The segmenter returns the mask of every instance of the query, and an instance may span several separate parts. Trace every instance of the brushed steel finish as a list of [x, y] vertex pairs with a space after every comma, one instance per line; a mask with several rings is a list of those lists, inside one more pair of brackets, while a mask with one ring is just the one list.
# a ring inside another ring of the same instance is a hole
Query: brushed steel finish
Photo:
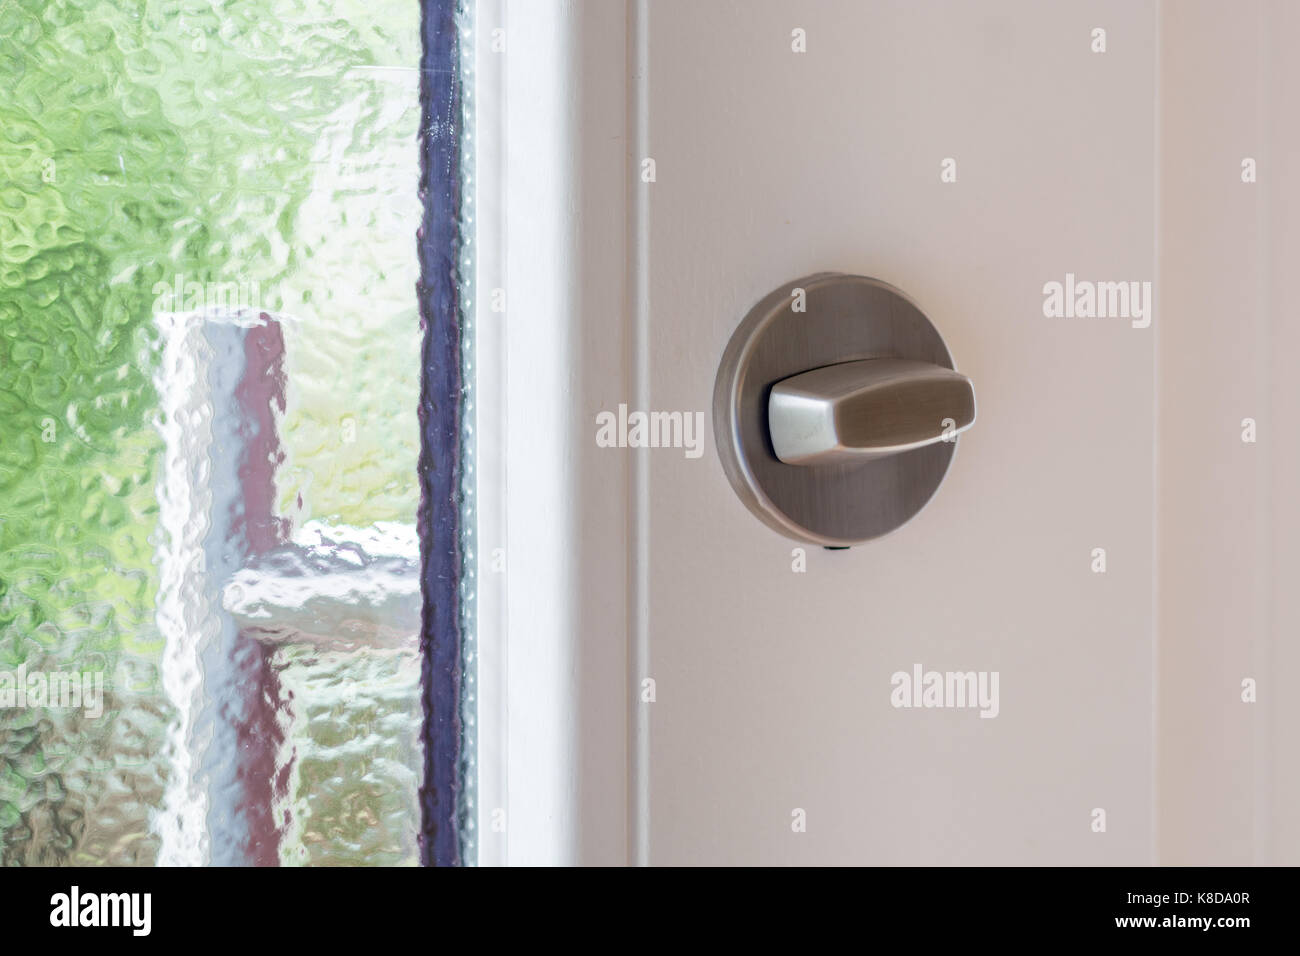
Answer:
[[958, 372], [928, 363], [898, 359], [869, 359], [822, 367], [778, 382], [771, 390], [768, 406], [769, 431], [776, 456], [786, 464], [819, 465], [881, 457], [920, 448], [939, 441], [950, 441], [973, 424], [975, 416], [974, 390], [969, 379]]
[[[847, 400], [826, 396], [861, 392], [860, 368], [825, 373], [826, 382], [814, 377], [811, 391], [822, 403], [848, 405], [843, 426], [833, 425], [829, 434], [846, 449], [860, 446], [869, 450], [814, 463], [790, 464], [777, 457], [769, 421], [769, 405], [774, 387], [784, 382], [792, 393], [799, 379], [815, 370], [870, 360], [896, 360], [953, 370], [953, 361], [941, 336], [919, 308], [900, 291], [876, 279], [839, 273], [817, 273], [788, 283], [770, 293], [747, 314], [725, 348], [715, 382], [713, 412], [716, 443], [725, 474], [743, 503], [771, 528], [795, 540], [836, 548], [859, 544], [895, 530], [921, 510], [942, 483], [958, 442], [937, 440], [884, 454], [870, 454], [869, 446], [888, 439], [889, 429], [873, 432], [857, 413], [872, 395]], [[921, 388], [935, 388], [945, 408], [960, 391], [960, 383], [928, 373]], [[915, 384], [889, 385], [875, 384], [901, 399]], [[795, 289], [802, 289], [805, 311], [793, 311]], [[825, 455], [836, 451], [825, 436], [816, 443]], [[903, 416], [933, 417], [934, 407]], [[970, 396], [970, 420], [974, 417], [973, 390], [965, 379]], [[960, 422], [962, 416], [951, 412], [945, 416]], [[912, 365], [908, 377], [921, 371]]]

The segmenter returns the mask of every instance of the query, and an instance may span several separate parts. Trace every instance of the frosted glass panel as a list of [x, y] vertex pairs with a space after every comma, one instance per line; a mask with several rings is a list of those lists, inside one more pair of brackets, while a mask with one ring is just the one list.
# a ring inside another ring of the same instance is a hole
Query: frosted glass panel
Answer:
[[419, 324], [417, 306], [419, 5], [405, 0], [186, 2], [6, 0], [0, 10], [0, 310], [0, 864], [416, 863], [420, 752], [418, 486]]

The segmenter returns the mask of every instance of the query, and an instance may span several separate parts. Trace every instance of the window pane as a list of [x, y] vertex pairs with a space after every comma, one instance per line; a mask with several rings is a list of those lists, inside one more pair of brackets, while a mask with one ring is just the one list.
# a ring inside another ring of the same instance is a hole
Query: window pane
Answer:
[[420, 751], [417, 411], [420, 375], [417, 301], [419, 5], [402, 0], [241, 1], [218, 6], [123, 0], [12, 0], [0, 5], [0, 69], [12, 89], [0, 102], [0, 863], [415, 863]]

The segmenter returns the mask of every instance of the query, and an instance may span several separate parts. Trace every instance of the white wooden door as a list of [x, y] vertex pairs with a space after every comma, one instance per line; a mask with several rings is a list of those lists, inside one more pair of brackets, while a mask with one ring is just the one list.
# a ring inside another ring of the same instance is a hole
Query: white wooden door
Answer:
[[[1001, 864], [1244, 862], [1297, 855], [1296, 825], [1270, 808], [1296, 785], [1282, 704], [1243, 710], [1241, 679], [1297, 666], [1280, 634], [1293, 618], [1270, 583], [1297, 556], [1268, 520], [1296, 522], [1269, 485], [1295, 476], [1295, 454], [1242, 441], [1241, 419], [1269, 420], [1289, 394], [1271, 349], [1296, 346], [1266, 296], [1287, 233], [1260, 211], [1295, 199], [1294, 186], [1242, 182], [1242, 158], [1298, 145], [1281, 100], [1258, 97], [1259, 72], [1285, 80], [1280, 36], [1300, 36], [1296, 14], [1281, 4], [855, 2], [634, 0], [626, 4], [482, 3], [479, 12], [478, 90], [480, 231], [478, 278], [484, 462], [480, 557], [506, 556], [497, 574], [480, 565], [481, 851], [483, 862]], [[750, 306], [786, 281], [825, 269], [875, 276], [906, 291], [933, 321], [976, 390], [980, 413], [933, 502], [896, 534], [842, 552], [787, 541], [748, 513], [722, 474], [709, 409], [721, 350]], [[620, 408], [704, 415], [703, 451], [600, 447], [597, 421]], [[997, 676], [995, 706], [900, 707], [896, 688], [916, 671]], [[1051, 284], [1126, 283], [1145, 301], [1053, 314]], [[1232, 132], [1219, 141], [1180, 96], [1185, 89]], [[1219, 816], [1196, 828], [1200, 798]], [[491, 310], [487, 292], [502, 289], [508, 308]], [[1237, 323], [1214, 326], [1214, 301]]]

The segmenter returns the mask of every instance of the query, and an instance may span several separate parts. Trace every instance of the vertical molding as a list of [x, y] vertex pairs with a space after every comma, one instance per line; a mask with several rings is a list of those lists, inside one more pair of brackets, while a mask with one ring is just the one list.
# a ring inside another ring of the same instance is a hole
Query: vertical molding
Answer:
[[1159, 491], [1160, 487], [1160, 438], [1161, 416], [1160, 342], [1163, 324], [1159, 304], [1163, 299], [1163, 272], [1161, 264], [1161, 221], [1164, 184], [1162, 174], [1162, 100], [1164, 92], [1162, 69], [1165, 15], [1164, 0], [1156, 0], [1154, 25], [1155, 49], [1153, 80], [1153, 176], [1152, 261], [1156, 274], [1156, 304], [1153, 315], [1152, 378], [1152, 400], [1151, 537], [1152, 573], [1151, 578], [1151, 638], [1150, 659], [1152, 687], [1149, 725], [1151, 761], [1149, 773], [1151, 798], [1148, 810], [1150, 826], [1149, 864], [1159, 863], [1161, 787], [1159, 770], [1161, 685], [1160, 675], [1161, 635], [1160, 590], [1161, 584]]
[[[503, 341], [509, 365], [507, 445], [504, 456], [511, 483], [505, 510], [510, 542], [505, 586], [511, 633], [493, 645], [508, 655], [509, 864], [514, 865], [622, 865], [628, 861], [629, 705], [628, 497], [632, 456], [595, 444], [596, 413], [629, 400], [626, 369], [628, 316], [627, 39], [626, 4], [523, 0], [507, 5], [508, 33], [504, 38], [508, 110], [502, 170], [511, 201], [504, 217], [509, 255], [505, 270], [508, 312], [490, 320], [508, 325]], [[499, 683], [502, 659], [481, 665]], [[480, 229], [495, 228], [480, 217]]]
[[[653, 676], [650, 672], [650, 499], [650, 461], [647, 449], [634, 449], [629, 476], [628, 508], [629, 560], [628, 572], [629, 714], [628, 857], [632, 865], [649, 866], [650, 860], [650, 712], [641, 699], [641, 680]], [[649, 6], [647, 0], [628, 0], [628, 58], [631, 69], [628, 89], [629, 195], [628, 239], [627, 378], [634, 409], [650, 408], [649, 324], [650, 320], [650, 185], [641, 181], [641, 161], [649, 155]]]

